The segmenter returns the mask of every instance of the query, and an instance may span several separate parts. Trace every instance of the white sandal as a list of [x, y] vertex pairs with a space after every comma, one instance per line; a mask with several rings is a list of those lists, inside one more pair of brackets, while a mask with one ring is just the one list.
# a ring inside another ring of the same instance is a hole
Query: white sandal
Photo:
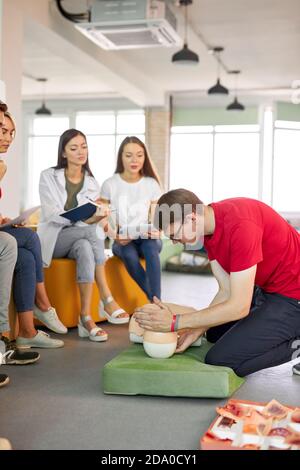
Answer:
[[120, 308], [116, 310], [111, 314], [109, 314], [105, 311], [104, 307], [115, 300], [112, 298], [114, 297], [110, 296], [105, 299], [101, 300], [100, 305], [100, 316], [104, 316], [107, 319], [109, 323], [116, 324], [124, 324], [128, 323], [130, 319], [128, 315], [128, 317], [119, 318], [120, 313], [121, 314], [126, 313], [122, 308]]
[[98, 342], [102, 342], [107, 341], [108, 337], [108, 335], [100, 335], [96, 334], [100, 331], [103, 331], [103, 329], [97, 326], [93, 328], [89, 331], [83, 326], [82, 321], [83, 319], [83, 322], [91, 321], [92, 319], [90, 315], [86, 315], [79, 318], [78, 329], [78, 333], [79, 337], [88, 337], [91, 341]]

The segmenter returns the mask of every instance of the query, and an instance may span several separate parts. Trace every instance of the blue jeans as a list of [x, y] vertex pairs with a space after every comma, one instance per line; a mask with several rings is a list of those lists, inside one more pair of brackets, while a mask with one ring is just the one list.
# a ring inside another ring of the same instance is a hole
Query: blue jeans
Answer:
[[[122, 259], [127, 270], [131, 276], [145, 293], [151, 302], [154, 296], [161, 298], [161, 271], [159, 255], [162, 248], [162, 240], [140, 239], [132, 240], [128, 245], [123, 246], [115, 241], [112, 248], [114, 255]], [[140, 264], [140, 257], [145, 259], [146, 263], [146, 272]]]
[[2, 231], [7, 233], [14, 237], [17, 241], [18, 253], [17, 261], [15, 266], [13, 282], [13, 296], [17, 312], [19, 313], [33, 310], [35, 300], [36, 288], [36, 283], [44, 282], [43, 268], [40, 241], [38, 235], [30, 229], [24, 228], [19, 228], [10, 227], [2, 229]]

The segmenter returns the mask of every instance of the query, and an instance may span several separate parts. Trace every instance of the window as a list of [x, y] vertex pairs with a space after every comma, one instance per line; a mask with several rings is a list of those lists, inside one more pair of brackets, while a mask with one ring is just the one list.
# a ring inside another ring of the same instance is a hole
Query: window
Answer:
[[[227, 198], [240, 196], [247, 197], [258, 198], [259, 170], [259, 135], [258, 130], [255, 125], [253, 133], [250, 128], [248, 132], [239, 132], [235, 130], [231, 133], [229, 128], [238, 126], [222, 126], [221, 133], [216, 125], [214, 156], [214, 178], [213, 182], [214, 186], [213, 200], [221, 200]], [[240, 126], [242, 128], [246, 126]]]
[[76, 117], [76, 128], [80, 130], [86, 134], [89, 148], [89, 157], [90, 167], [96, 179], [100, 185], [115, 172], [118, 148], [125, 137], [132, 135], [139, 137], [143, 142], [145, 139], [145, 116], [143, 111], [123, 111], [115, 112], [109, 111], [107, 112], [90, 112], [78, 113]]
[[116, 119], [115, 117], [115, 113], [111, 112], [103, 113], [93, 112], [95, 113], [78, 113], [76, 117], [76, 128], [82, 132], [87, 135], [97, 135], [102, 134], [107, 135], [115, 135], [115, 123]]
[[129, 135], [135, 135], [145, 142], [145, 116], [142, 110], [129, 111], [78, 112], [69, 116], [38, 117], [33, 116], [30, 121], [30, 130], [28, 138], [28, 159], [27, 182], [25, 186], [25, 206], [29, 207], [40, 204], [38, 185], [41, 171], [52, 166], [56, 166], [59, 139], [61, 134], [66, 130], [74, 126], [86, 135], [89, 149], [89, 161], [91, 169], [99, 185], [114, 173], [116, 165], [116, 157], [119, 146], [123, 139]]
[[69, 118], [66, 116], [59, 116], [55, 117], [34, 117], [32, 123], [32, 131], [29, 136], [28, 147], [28, 171], [25, 200], [27, 207], [35, 206], [40, 204], [39, 193], [39, 183], [40, 173], [45, 169], [52, 166], [55, 166], [57, 162], [57, 158], [59, 138], [64, 131], [69, 128]]
[[143, 111], [139, 113], [135, 112], [123, 112], [119, 111], [117, 115], [117, 134], [136, 135], [145, 134], [145, 120]]
[[275, 121], [274, 146], [274, 157], [273, 180], [273, 205], [276, 210], [286, 212], [300, 212], [300, 187], [299, 183], [300, 165], [300, 123], [296, 122], [290, 123], [286, 121]]
[[259, 192], [259, 127], [255, 125], [230, 126], [197, 126], [181, 128], [172, 128], [171, 145], [170, 184], [171, 189], [178, 187], [183, 187], [196, 193], [204, 203], [208, 203], [214, 200], [221, 200], [225, 198], [241, 196], [258, 198]]
[[213, 160], [213, 136], [211, 132], [193, 133], [177, 133], [176, 128], [173, 128], [171, 140], [170, 165], [170, 189], [185, 188], [195, 193], [202, 201], [207, 203], [212, 200], [212, 182]]

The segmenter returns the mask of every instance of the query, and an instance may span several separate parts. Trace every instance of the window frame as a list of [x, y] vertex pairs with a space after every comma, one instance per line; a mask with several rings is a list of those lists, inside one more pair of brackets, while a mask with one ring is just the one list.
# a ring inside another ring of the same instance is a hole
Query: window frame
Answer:
[[272, 207], [286, 218], [290, 217], [288, 216], [293, 217], [300, 214], [300, 199], [299, 202], [299, 211], [288, 209], [289, 210], [283, 209], [277, 209], [275, 206], [275, 176], [276, 154], [276, 135], [277, 131], [284, 131], [298, 133], [300, 137], [300, 121], [295, 121], [275, 120], [273, 130], [273, 154], [272, 177]]
[[[261, 130], [259, 124], [244, 125], [243, 124], [239, 125], [214, 125], [192, 126], [172, 126], [170, 134], [171, 140], [173, 135], [185, 135], [187, 136], [191, 134], [208, 134], [212, 135], [212, 159], [211, 200], [210, 202], [214, 200], [215, 196], [215, 175], [216, 153], [216, 136], [222, 134], [257, 134], [259, 140], [258, 145], [258, 152], [260, 152], [260, 148]], [[258, 178], [260, 178], [260, 155], [258, 154]], [[257, 198], [260, 199], [260, 193], [259, 180], [258, 182], [258, 189]], [[171, 181], [171, 166], [170, 169], [170, 176], [169, 181]], [[170, 143], [170, 149], [172, 146], [170, 141]], [[170, 159], [171, 161], [171, 154]]]
[[[119, 114], [137, 114], [144, 117], [146, 127], [146, 117], [145, 109], [135, 109], [130, 107], [118, 109], [95, 109], [91, 106], [83, 109], [78, 108], [74, 109], [66, 109], [64, 112], [62, 108], [58, 109], [50, 116], [51, 118], [64, 117], [69, 119], [69, 128], [76, 128], [76, 121], [79, 114], [105, 114], [109, 113], [114, 115], [115, 121], [113, 132], [109, 134], [105, 133], [91, 134], [87, 134], [87, 139], [91, 136], [99, 137], [104, 136], [109, 136], [114, 138], [114, 151], [115, 159], [117, 156], [117, 141], [119, 136], [126, 135], [117, 133], [117, 118]], [[31, 112], [24, 115], [23, 120], [23, 125], [25, 130], [24, 135], [24, 155], [26, 155], [23, 166], [23, 173], [25, 177], [23, 180], [21, 192], [21, 210], [23, 210], [31, 205], [32, 205], [33, 199], [31, 190], [30, 177], [30, 173], [32, 173], [32, 157], [30, 154], [30, 141], [35, 138], [46, 137], [61, 137], [56, 135], [34, 134], [34, 119], [40, 117]], [[146, 133], [146, 129], [143, 134], [138, 133], [136, 137], [142, 137], [145, 141]]]

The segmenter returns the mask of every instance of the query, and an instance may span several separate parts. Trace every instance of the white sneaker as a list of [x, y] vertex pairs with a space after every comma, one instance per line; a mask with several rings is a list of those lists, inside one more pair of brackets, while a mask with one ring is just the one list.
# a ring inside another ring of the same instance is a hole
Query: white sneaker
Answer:
[[299, 375], [300, 377], [300, 362], [298, 362], [298, 363], [294, 365], [293, 370], [293, 374], [295, 375]]
[[59, 348], [64, 346], [64, 342], [63, 341], [50, 338], [50, 335], [46, 333], [43, 331], [38, 330], [37, 334], [32, 338], [26, 338], [18, 336], [16, 339], [16, 343], [17, 347], [21, 349], [25, 347], [28, 348], [28, 347], [39, 348]]
[[65, 334], [69, 331], [67, 329], [59, 319], [57, 315], [56, 311], [54, 307], [50, 307], [47, 312], [42, 312], [39, 308], [35, 306], [34, 309], [33, 314], [34, 312], [34, 318], [38, 319], [41, 322], [46, 326], [52, 331], [59, 334]]

